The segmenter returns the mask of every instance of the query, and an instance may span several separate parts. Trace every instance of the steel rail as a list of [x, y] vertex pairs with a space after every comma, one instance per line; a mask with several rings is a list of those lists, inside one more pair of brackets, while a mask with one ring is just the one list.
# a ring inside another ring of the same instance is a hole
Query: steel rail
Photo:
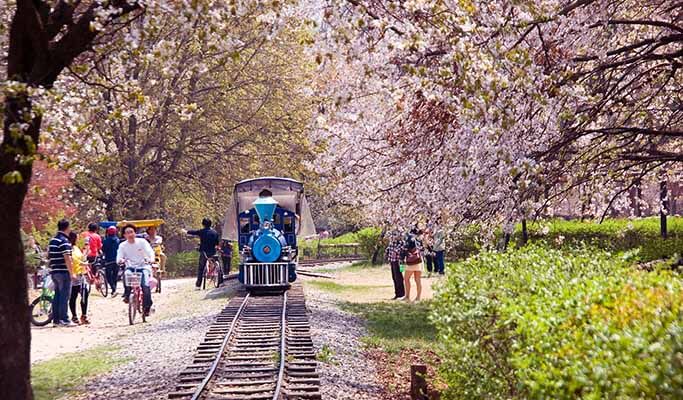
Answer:
[[281, 321], [281, 336], [280, 363], [277, 381], [277, 385], [273, 395], [273, 400], [278, 400], [282, 386], [282, 382], [283, 380], [285, 363], [286, 351], [286, 320], [287, 298], [287, 292], [284, 292], [283, 297], [283, 305]]
[[228, 343], [237, 322], [241, 314], [245, 307], [250, 296], [248, 292], [234, 317], [229, 329], [220, 347], [208, 373], [196, 389], [192, 396], [191, 400], [198, 400], [200, 396], [201, 396], [207, 385], [212, 378], [222, 357], [225, 348]]

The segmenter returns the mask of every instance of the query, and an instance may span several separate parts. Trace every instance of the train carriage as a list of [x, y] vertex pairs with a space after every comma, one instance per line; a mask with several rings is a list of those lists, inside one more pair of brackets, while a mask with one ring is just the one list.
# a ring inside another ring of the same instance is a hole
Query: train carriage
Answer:
[[296, 271], [298, 252], [297, 240], [315, 234], [315, 229], [310, 210], [305, 197], [303, 183], [292, 179], [276, 177], [265, 177], [241, 181], [235, 185], [232, 204], [226, 215], [222, 238], [238, 242], [240, 257], [238, 280], [249, 290], [285, 290], [297, 279]]

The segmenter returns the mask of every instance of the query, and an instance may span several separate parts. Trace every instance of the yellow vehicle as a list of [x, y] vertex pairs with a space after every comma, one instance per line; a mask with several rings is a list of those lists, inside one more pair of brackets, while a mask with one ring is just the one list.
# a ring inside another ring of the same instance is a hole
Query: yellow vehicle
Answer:
[[137, 228], [139, 236], [147, 239], [155, 252], [155, 262], [153, 265], [153, 276], [157, 281], [156, 292], [161, 293], [161, 283], [162, 277], [165, 272], [166, 256], [164, 252], [163, 240], [161, 236], [157, 234], [159, 226], [164, 224], [164, 219], [149, 219], [147, 220], [128, 220], [118, 221], [116, 227], [121, 230], [124, 226], [131, 224]]

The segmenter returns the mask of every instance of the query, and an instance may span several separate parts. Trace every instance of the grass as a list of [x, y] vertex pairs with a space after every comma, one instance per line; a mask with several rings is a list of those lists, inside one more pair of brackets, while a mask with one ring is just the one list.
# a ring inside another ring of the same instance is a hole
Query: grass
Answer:
[[78, 386], [86, 382], [87, 378], [111, 371], [115, 367], [131, 360], [124, 358], [116, 359], [113, 355], [117, 348], [109, 346], [99, 346], [82, 352], [72, 353], [56, 357], [56, 358], [35, 364], [32, 368], [32, 376], [31, 380], [35, 400], [47, 400], [58, 399], [68, 394], [73, 393]]
[[383, 267], [383, 265], [373, 265], [368, 261], [356, 261], [349, 265], [344, 267], [333, 269], [335, 268], [316, 268], [313, 270], [317, 273], [323, 273], [346, 272], [355, 272], [370, 269], [378, 269]]
[[380, 348], [389, 353], [397, 353], [404, 349], [434, 350], [436, 343], [436, 329], [429, 320], [430, 300], [414, 304], [408, 304], [400, 302], [362, 303], [341, 303], [341, 309], [357, 315], [366, 320], [369, 334], [364, 340], [366, 345]]
[[376, 289], [379, 287], [386, 287], [384, 286], [362, 285], [346, 285], [326, 280], [327, 281], [317, 280], [313, 280], [308, 283], [317, 288], [325, 291], [333, 293], [338, 294], [346, 292], [361, 293], [365, 293]]

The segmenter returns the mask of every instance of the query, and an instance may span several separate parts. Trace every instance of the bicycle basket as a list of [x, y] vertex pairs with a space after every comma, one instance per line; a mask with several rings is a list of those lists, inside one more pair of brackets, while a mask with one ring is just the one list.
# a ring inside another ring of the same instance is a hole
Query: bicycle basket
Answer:
[[127, 286], [132, 287], [132, 288], [136, 288], [141, 286], [141, 282], [142, 274], [140, 273], [131, 273], [129, 274], [124, 274], [126, 287]]

